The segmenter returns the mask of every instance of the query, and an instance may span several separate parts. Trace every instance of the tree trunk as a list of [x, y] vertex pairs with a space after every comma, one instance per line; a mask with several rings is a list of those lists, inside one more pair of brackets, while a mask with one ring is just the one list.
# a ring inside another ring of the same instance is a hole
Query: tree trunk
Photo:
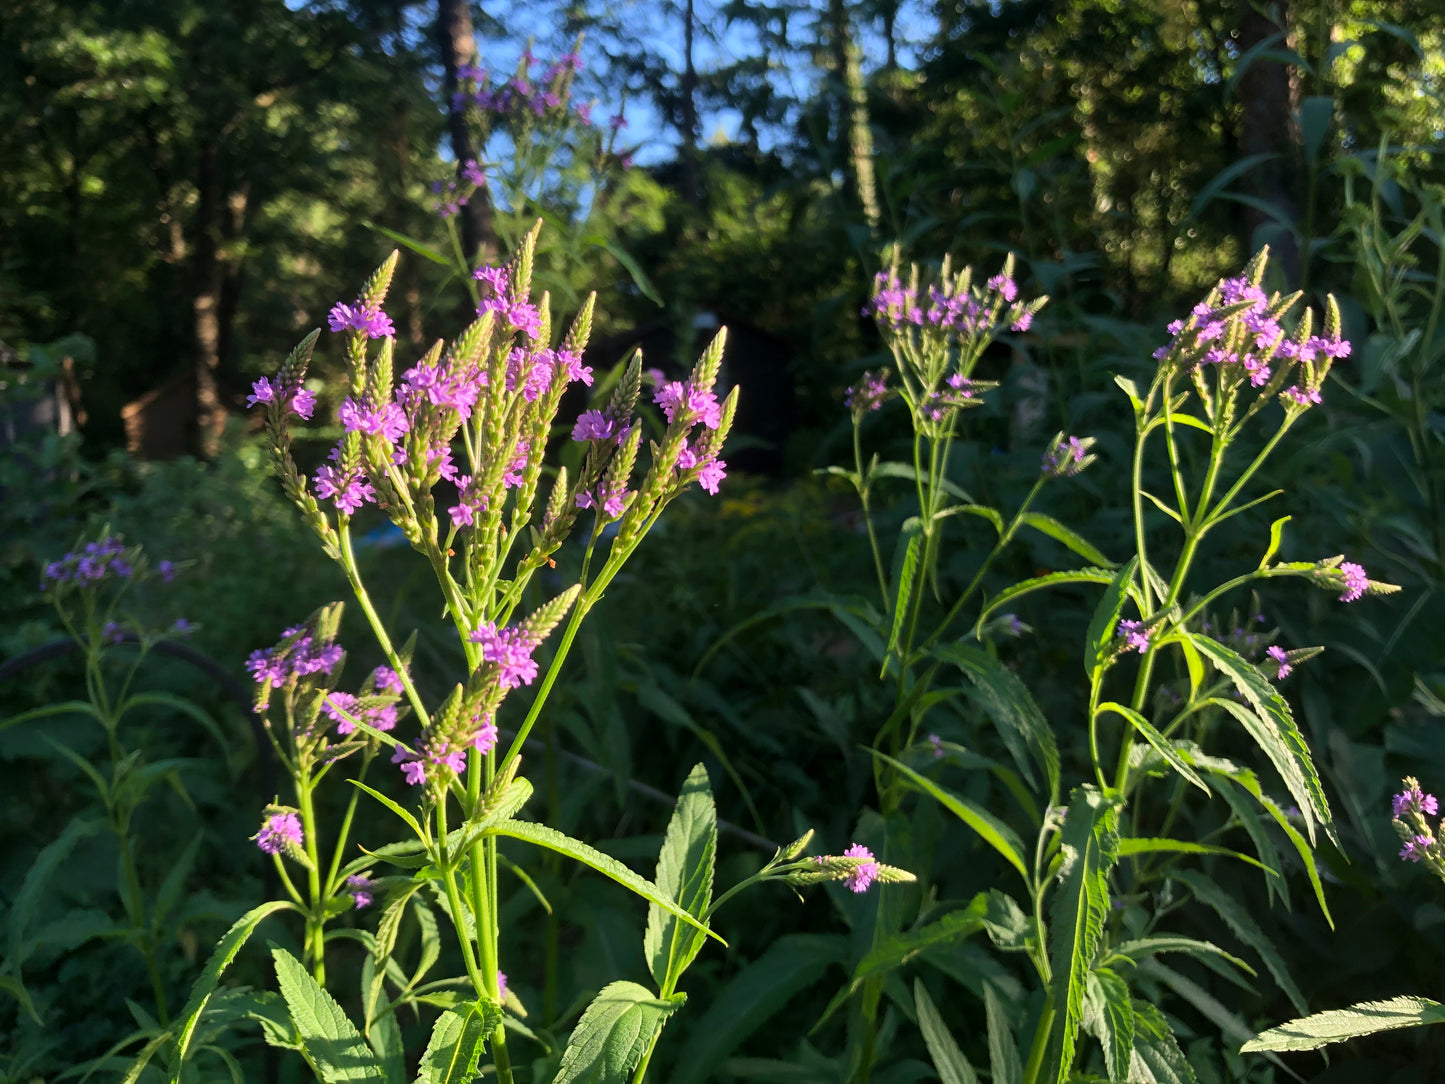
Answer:
[[[1300, 274], [1300, 255], [1294, 231], [1299, 213], [1291, 191], [1290, 178], [1299, 138], [1294, 121], [1296, 95], [1287, 65], [1277, 60], [1260, 58], [1253, 61], [1238, 82], [1237, 91], [1241, 106], [1239, 149], [1242, 155], [1270, 154], [1247, 174], [1249, 193], [1274, 211], [1253, 207], [1245, 208], [1246, 248], [1254, 250], [1256, 236], [1268, 236], [1275, 264], [1283, 273], [1289, 285], [1297, 284]], [[1289, 29], [1288, 0], [1276, 0], [1272, 6], [1277, 22], [1250, 0], [1241, 0], [1239, 49], [1243, 54], [1270, 36]]]
[[696, 97], [698, 80], [694, 58], [695, 8], [694, 0], [686, 0], [684, 16], [684, 70], [681, 81], [681, 133], [683, 140], [681, 183], [683, 197], [689, 204], [696, 205], [701, 201], [698, 185], [698, 146], [699, 142], [698, 115]]
[[197, 219], [192, 264], [193, 361], [196, 428], [193, 435], [193, 450], [202, 457], [210, 457], [219, 450], [219, 438], [224, 428], [225, 414], [218, 387], [218, 373], [220, 356], [219, 273], [217, 256], [218, 202], [217, 153], [214, 144], [202, 143], [198, 149], [197, 190]]
[[842, 92], [838, 114], [840, 135], [845, 145], [845, 172], [848, 189], [870, 230], [876, 233], [880, 222], [873, 158], [873, 144], [867, 109], [866, 89], [861, 72], [860, 50], [852, 40], [850, 20], [845, 0], [829, 0], [829, 52], [835, 77]]
[[222, 221], [222, 233], [225, 244], [217, 258], [219, 286], [217, 315], [218, 321], [218, 343], [217, 356], [219, 365], [229, 365], [234, 356], [235, 322], [242, 291], [243, 263], [238, 253], [244, 249], [240, 243], [244, 235], [249, 201], [249, 181], [244, 181], [226, 196], [226, 212]]
[[[448, 129], [455, 158], [457, 177], [460, 182], [463, 165], [469, 159], [477, 159], [478, 151], [466, 122], [465, 111], [452, 108], [452, 98], [461, 86], [457, 71], [464, 64], [474, 64], [477, 56], [472, 22], [467, 0], [438, 0], [437, 41], [444, 69], [444, 105], [448, 110]], [[486, 189], [481, 188], [459, 212], [463, 250], [468, 260], [475, 262], [484, 244], [490, 250], [493, 244], [492, 210]]]

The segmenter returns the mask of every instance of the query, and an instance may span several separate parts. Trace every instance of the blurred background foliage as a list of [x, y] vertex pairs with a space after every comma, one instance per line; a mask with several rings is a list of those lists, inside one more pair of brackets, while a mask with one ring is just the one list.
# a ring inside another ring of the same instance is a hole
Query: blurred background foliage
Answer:
[[[599, 297], [596, 363], [608, 369], [641, 341], [649, 364], [676, 371], [716, 322], [735, 330], [727, 372], [756, 412], [736, 439], [767, 471], [730, 478], [721, 499], [682, 502], [599, 613], [533, 757], [533, 777], [558, 826], [645, 868], [689, 765], [707, 762], [725, 819], [724, 859], [744, 871], [807, 823], [831, 849], [867, 836], [873, 774], [863, 752], [888, 702], [853, 631], [818, 607], [755, 620], [782, 597], [862, 593], [871, 576], [866, 537], [848, 493], [814, 471], [847, 455], [842, 389], [879, 356], [876, 333], [857, 315], [886, 244], [913, 258], [995, 266], [1015, 251], [1022, 292], [1054, 297], [1031, 331], [994, 348], [981, 375], [1005, 381], [958, 448], [954, 475], [982, 501], [1010, 507], [1034, 479], [1041, 447], [1057, 428], [1097, 435], [1106, 466], [1049, 495], [1055, 514], [1116, 558], [1128, 552], [1126, 418], [1109, 376], [1145, 374], [1166, 322], [1269, 242], [1283, 288], [1339, 294], [1355, 352], [1272, 470], [1295, 515], [1283, 557], [1314, 559], [1319, 538], [1405, 590], [1365, 611], [1290, 592], [1261, 602], [1292, 643], [1325, 643], [1328, 661], [1307, 666], [1291, 692], [1340, 813], [1346, 852], [1328, 859], [1334, 931], [1313, 911], [1271, 909], [1256, 876], [1230, 885], [1290, 958], [1313, 1009], [1408, 991], [1438, 998], [1444, 909], [1419, 871], [1396, 862], [1385, 800], [1402, 772], [1445, 787], [1445, 464], [1443, 458], [1445, 5], [1436, 0], [733, 0], [571, 0], [511, 6], [448, 0], [0, 0], [0, 589], [6, 602], [0, 656], [16, 657], [59, 632], [38, 584], [42, 565], [103, 524], [184, 567], [159, 607], [197, 623], [191, 644], [240, 676], [244, 655], [344, 589], [268, 478], [243, 395], [395, 242], [379, 229], [444, 248], [430, 187], [460, 170], [446, 109], [458, 62], [509, 70], [524, 47], [558, 57], [583, 35], [574, 101], [593, 101], [598, 128], [617, 113], [618, 197], [504, 208], [568, 224]], [[704, 957], [654, 1070], [661, 1079], [844, 1080], [837, 1019], [809, 1033], [870, 921], [852, 900], [754, 900], [721, 920], [736, 955]], [[245, 840], [264, 801], [241, 710], [181, 665], [164, 662], [149, 677], [227, 718], [238, 748], [223, 759], [177, 715], [145, 722], [155, 752], [211, 759], [189, 799], [210, 845], [193, 881], [199, 899], [168, 943], [167, 979], [182, 996], [206, 947], [260, 892], [262, 856]], [[502, 962], [543, 1030], [568, 1027], [612, 960], [639, 970], [630, 900], [556, 865], [538, 879], [555, 913], [521, 891], [508, 907], [523, 936]], [[0, 999], [0, 1079], [46, 1079], [126, 1035], [124, 945], [58, 936], [26, 964], [46, 1027]], [[77, 804], [76, 771], [22, 726], [0, 733], [0, 908], [10, 909], [33, 862]], [[1080, 739], [1073, 656], [1092, 601], [1058, 594], [1019, 612], [1035, 630], [1006, 649], [1068, 747]], [[417, 673], [435, 689], [460, 658], [405, 552], [381, 529], [365, 549], [384, 617], [419, 630]], [[1439, 1080], [1445, 1048], [1429, 1033], [1364, 1041], [1298, 1070], [1320, 1083]], [[465, 298], [437, 262], [407, 254], [389, 307], [405, 354], [454, 329]], [[920, 805], [912, 830], [932, 884], [975, 883], [990, 861]], [[1179, 1021], [1201, 1080], [1285, 1080], [1282, 1069], [1242, 1060], [1187, 1006]], [[0, 715], [69, 696], [76, 669], [63, 660], [33, 665], [0, 685]], [[960, 1043], [981, 1060], [977, 960], [962, 952], [935, 964], [973, 993], [940, 1001]], [[56, 913], [114, 908], [84, 871], [108, 856], [78, 851], [48, 887]], [[1194, 978], [1260, 1027], [1295, 1014], [1266, 978], [1245, 994], [1204, 970]], [[927, 1074], [915, 1029], [882, 1035], [879, 1079], [901, 1084]], [[139, 831], [157, 877], [184, 842], [172, 793]], [[994, 571], [998, 583], [1058, 566], [1068, 555], [1044, 538]], [[1256, 557], [1269, 526], [1264, 510], [1237, 519], [1237, 548], [1201, 579]], [[956, 714], [937, 723], [944, 737], [988, 750], [975, 720]], [[961, 529], [949, 568], [969, 575], [978, 552]], [[483, 219], [474, 238], [483, 256], [501, 247]], [[879, 516], [911, 514], [902, 484]], [[374, 662], [360, 626], [349, 630], [359, 663]], [[880, 416], [877, 440], [905, 439]]]

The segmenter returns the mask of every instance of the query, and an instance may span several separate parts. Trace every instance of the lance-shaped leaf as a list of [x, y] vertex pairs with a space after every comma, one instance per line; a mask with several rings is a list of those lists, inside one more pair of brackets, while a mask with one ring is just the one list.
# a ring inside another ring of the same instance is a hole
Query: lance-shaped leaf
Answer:
[[489, 827], [486, 833], [511, 837], [560, 853], [601, 873], [725, 946], [726, 941], [661, 892], [655, 884], [642, 877], [614, 858], [546, 825], [518, 820], [505, 820]]
[[1046, 719], [1021, 680], [998, 660], [985, 652], [958, 643], [933, 648], [933, 654], [956, 666], [973, 683], [973, 691], [1000, 729], [1000, 734], [1023, 774], [1033, 784], [1033, 777], [1025, 751], [1025, 745], [1044, 772], [1050, 795], [1057, 794], [1059, 783], [1059, 756], [1055, 739]]
[[255, 908], [243, 915], [221, 938], [202, 972], [193, 985], [189, 999], [179, 1015], [180, 1024], [176, 1031], [176, 1060], [178, 1064], [183, 1061], [205, 1006], [215, 991], [222, 974], [260, 923], [266, 918], [279, 911], [295, 909], [290, 901], [271, 901]]
[[1243, 705], [1222, 698], [1211, 701], [1234, 715], [1246, 728], [1277, 769], [1305, 819], [1306, 830], [1312, 845], [1315, 840], [1314, 825], [1317, 817], [1331, 839], [1338, 845], [1328, 803], [1306, 743], [1293, 718], [1287, 703], [1261, 671], [1228, 647], [1208, 637], [1189, 635], [1193, 644], [1230, 678], [1254, 711], [1246, 711]]
[[503, 1015], [500, 1006], [483, 1001], [469, 1001], [444, 1013], [437, 1019], [427, 1048], [422, 1058], [415, 1084], [470, 1084], [477, 1076], [477, 1067], [487, 1039], [502, 1021]]
[[1384, 1001], [1359, 1003], [1344, 1009], [1327, 1011], [1291, 1021], [1261, 1033], [1241, 1046], [1241, 1053], [1255, 1052], [1312, 1050], [1328, 1044], [1382, 1031], [1429, 1024], [1445, 1023], [1445, 1005], [1420, 997], [1403, 996]]
[[1211, 794], [1210, 790], [1177, 749], [1146, 719], [1138, 712], [1127, 706], [1113, 702], [1104, 702], [1098, 707], [1098, 712], [1113, 712], [1125, 718], [1145, 739], [1180, 775], [1207, 795]]
[[1106, 967], [1101, 967], [1088, 974], [1085, 1001], [1085, 1024], [1099, 1041], [1103, 1049], [1109, 1080], [1124, 1080], [1133, 1055], [1135, 1027], [1134, 1014], [1127, 984], [1119, 975]]
[[685, 1001], [685, 995], [677, 994], [666, 1000], [659, 1000], [652, 992], [636, 983], [618, 980], [606, 986], [587, 1008], [570, 1038], [553, 1084], [624, 1084], [627, 1074], [633, 1071], [667, 1020]]
[[982, 806], [941, 786], [899, 761], [875, 750], [871, 750], [878, 759], [887, 763], [921, 790], [935, 799], [972, 829], [1011, 864], [1028, 883], [1029, 879], [1023, 842], [1011, 827]]
[[[900, 565], [896, 573], [894, 602], [891, 629], [886, 651], [889, 657], [897, 650], [911, 599], [923, 536], [920, 527], [915, 527], [909, 534]], [[885, 656], [884, 666], [886, 673], [887, 661]]]
[[315, 1066], [323, 1084], [355, 1084], [359, 1082], [386, 1083], [385, 1071], [365, 1041], [341, 1008], [294, 957], [283, 949], [272, 948], [278, 986], [308, 1058]]
[[932, 1060], [942, 1084], [978, 1084], [977, 1075], [948, 1030], [921, 979], [915, 979], [914, 996], [918, 1023]]
[[985, 986], [985, 998], [990, 1064], [993, 1084], [1023, 1084], [1022, 1062], [1015, 1039], [1007, 1010], [1002, 999], [991, 982]]
[[[692, 769], [677, 800], [659, 856], [656, 880], [658, 890], [695, 918], [703, 920], [711, 900], [717, 837], [716, 811], [706, 770], [701, 763]], [[683, 923], [654, 903], [650, 904], [643, 948], [658, 988], [670, 988], [696, 956], [705, 938], [696, 928]]]
[[1145, 1001], [1136, 1000], [1132, 1002], [1135, 1024], [1135, 1040], [1134, 1053], [1127, 1079], [1155, 1084], [1196, 1084], [1197, 1078], [1164, 1017], [1157, 1007]]
[[1050, 994], [1055, 1012], [1051, 1041], [1055, 1071], [1052, 1078], [1059, 1084], [1066, 1082], [1074, 1059], [1088, 977], [1093, 965], [1109, 910], [1108, 873], [1118, 855], [1117, 810], [1096, 788], [1089, 786], [1074, 790], [1061, 836], [1064, 861], [1051, 912], [1050, 929], [1052, 977]]
[[1053, 538], [1092, 564], [1104, 567], [1111, 567], [1115, 564], [1078, 533], [1052, 517], [1036, 512], [1027, 512], [1022, 518], [1022, 524]]
[[1130, 592], [1140, 559], [1136, 556], [1118, 570], [1095, 609], [1088, 628], [1083, 662], [1085, 675], [1092, 678], [1100, 673], [1114, 653], [1112, 649], [1115, 631], [1124, 603]]

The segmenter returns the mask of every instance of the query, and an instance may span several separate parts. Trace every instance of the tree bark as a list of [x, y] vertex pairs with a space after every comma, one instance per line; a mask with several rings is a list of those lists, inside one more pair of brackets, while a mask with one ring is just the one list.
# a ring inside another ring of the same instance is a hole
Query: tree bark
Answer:
[[197, 220], [192, 251], [193, 368], [195, 388], [196, 429], [193, 435], [193, 450], [202, 457], [210, 457], [219, 450], [219, 440], [225, 424], [225, 411], [219, 395], [218, 376], [220, 355], [219, 272], [217, 256], [217, 237], [219, 217], [217, 151], [214, 144], [205, 141], [198, 147], [197, 190]]
[[[444, 69], [444, 104], [448, 111], [448, 129], [456, 164], [457, 177], [460, 181], [463, 165], [469, 159], [477, 159], [478, 152], [467, 124], [465, 111], [452, 108], [452, 98], [461, 86], [457, 70], [463, 65], [476, 63], [476, 51], [473, 25], [467, 0], [438, 0], [437, 41]], [[468, 260], [475, 262], [483, 245], [491, 247], [493, 228], [490, 199], [484, 188], [479, 190], [459, 212], [463, 250]]]
[[[1269, 154], [1247, 174], [1248, 193], [1274, 211], [1256, 207], [1245, 208], [1246, 248], [1252, 251], [1263, 226], [1268, 233], [1275, 264], [1291, 286], [1298, 283], [1300, 275], [1300, 255], [1294, 229], [1298, 221], [1298, 209], [1289, 184], [1299, 139], [1294, 119], [1297, 96], [1286, 63], [1261, 57], [1253, 61], [1238, 82], [1237, 91], [1241, 106], [1239, 149], [1242, 155]], [[1289, 0], [1274, 0], [1271, 13], [1264, 12], [1253, 0], [1240, 0], [1240, 52], [1244, 53], [1279, 31], [1289, 32]]]

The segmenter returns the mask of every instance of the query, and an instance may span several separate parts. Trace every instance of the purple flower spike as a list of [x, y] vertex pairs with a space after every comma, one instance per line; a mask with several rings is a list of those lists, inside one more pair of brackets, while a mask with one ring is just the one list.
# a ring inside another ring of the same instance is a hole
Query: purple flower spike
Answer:
[[870, 371], [864, 373], [858, 383], [845, 391], [844, 398], [845, 405], [860, 412], [869, 412], [879, 410], [888, 393], [885, 374], [875, 373]]
[[1403, 846], [1399, 856], [1403, 860], [1418, 862], [1427, 856], [1430, 848], [1435, 841], [1428, 835], [1416, 835]]
[[1118, 629], [1125, 639], [1127, 649], [1136, 651], [1141, 654], [1145, 654], [1149, 649], [1151, 638], [1151, 634], [1149, 630], [1144, 629], [1142, 622], [1137, 620], [1126, 619], [1118, 622]]
[[847, 888], [854, 893], [864, 893], [879, 875], [879, 866], [870, 850], [863, 845], [855, 844], [843, 852], [845, 857], [868, 859], [849, 873], [845, 881]]
[[1408, 812], [1415, 812], [1433, 816], [1438, 814], [1439, 805], [1436, 796], [1424, 792], [1417, 786], [1408, 788], [1404, 791], [1392, 797], [1392, 811], [1394, 818], [1398, 819]]
[[273, 855], [292, 847], [298, 848], [303, 844], [304, 836], [301, 822], [297, 814], [292, 812], [281, 812], [270, 815], [264, 822], [255, 839], [257, 845], [263, 852]]
[[372, 891], [375, 887], [376, 882], [361, 875], [351, 875], [346, 878], [345, 885], [346, 889], [352, 896], [354, 905], [358, 910], [370, 906], [374, 901]]
[[1287, 651], [1277, 646], [1271, 646], [1265, 651], [1270, 659], [1274, 661], [1277, 671], [1275, 675], [1275, 680], [1282, 680], [1292, 672], [1292, 666], [1289, 661]]
[[1363, 596], [1368, 587], [1368, 581], [1365, 571], [1361, 565], [1353, 562], [1343, 562], [1338, 569], [1343, 576], [1345, 589], [1339, 600], [1347, 603], [1356, 601]]
[[486, 622], [467, 637], [471, 642], [481, 644], [483, 660], [499, 667], [501, 688], [509, 689], [534, 682], [538, 672], [538, 664], [530, 657], [538, 642], [520, 627], [507, 627], [499, 629], [493, 622]]

